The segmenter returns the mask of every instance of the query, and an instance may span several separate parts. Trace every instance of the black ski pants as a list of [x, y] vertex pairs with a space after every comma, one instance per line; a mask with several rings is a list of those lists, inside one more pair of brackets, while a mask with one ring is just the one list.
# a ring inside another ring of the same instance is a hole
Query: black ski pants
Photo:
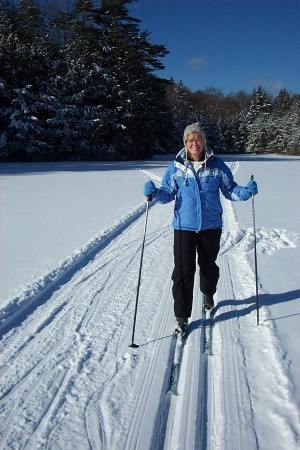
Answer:
[[174, 268], [172, 276], [173, 284], [174, 311], [176, 317], [181, 317], [190, 318], [192, 311], [194, 283], [194, 278], [196, 270], [196, 255], [199, 267], [200, 279], [200, 290], [203, 294], [210, 295], [215, 294], [219, 277], [219, 270], [216, 261], [220, 247], [220, 241], [222, 229], [210, 229], [198, 232], [174, 230]]

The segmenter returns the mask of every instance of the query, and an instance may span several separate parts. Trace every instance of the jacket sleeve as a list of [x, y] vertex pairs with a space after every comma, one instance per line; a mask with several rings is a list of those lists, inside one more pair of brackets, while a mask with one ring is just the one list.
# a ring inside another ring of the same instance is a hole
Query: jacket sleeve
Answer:
[[220, 188], [224, 197], [232, 201], [244, 201], [248, 200], [251, 196], [249, 190], [245, 187], [240, 186], [234, 181], [232, 172], [227, 165], [223, 163], [222, 171], [221, 184]]
[[162, 181], [161, 187], [158, 188], [157, 191], [155, 195], [155, 199], [159, 202], [164, 204], [173, 201], [175, 198], [177, 190], [177, 185], [174, 179], [174, 175], [176, 170], [174, 163], [175, 162], [172, 162], [166, 171]]

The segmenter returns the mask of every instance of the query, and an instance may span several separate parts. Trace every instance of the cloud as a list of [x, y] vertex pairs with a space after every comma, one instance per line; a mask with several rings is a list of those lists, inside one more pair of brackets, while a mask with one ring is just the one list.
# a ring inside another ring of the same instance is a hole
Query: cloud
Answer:
[[253, 79], [251, 83], [252, 85], [256, 87], [260, 86], [264, 88], [266, 90], [273, 93], [277, 93], [282, 89], [284, 88], [284, 83], [279, 80], [271, 81], [266, 81], [262, 79]]
[[197, 57], [191, 58], [188, 62], [188, 64], [192, 70], [197, 70], [202, 67], [207, 65], [208, 64], [206, 58], [203, 56], [199, 56]]

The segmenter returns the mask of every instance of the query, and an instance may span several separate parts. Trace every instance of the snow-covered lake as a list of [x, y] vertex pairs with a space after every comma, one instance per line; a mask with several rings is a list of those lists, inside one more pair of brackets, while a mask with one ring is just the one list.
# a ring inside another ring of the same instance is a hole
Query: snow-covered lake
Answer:
[[224, 200], [224, 229], [218, 262], [221, 274], [216, 299], [218, 303], [213, 327], [212, 356], [205, 356], [201, 350], [203, 335], [200, 292], [196, 284], [194, 307], [183, 351], [177, 397], [167, 395], [172, 355], [173, 303], [171, 291], [172, 253], [172, 204], [163, 205], [153, 202], [149, 209], [135, 338], [140, 346], [137, 350], [130, 347], [145, 217], [144, 181], [150, 179], [159, 184], [169, 162], [158, 158], [147, 162], [106, 163], [0, 164], [0, 241], [1, 247], [0, 326], [1, 342], [0, 365], [0, 449], [25, 449], [190, 450], [198, 448], [212, 450], [296, 450], [300, 448], [300, 394], [299, 323], [300, 307], [299, 267], [300, 210], [298, 197], [300, 157], [262, 156], [224, 156], [239, 184], [245, 185], [253, 173], [258, 183], [259, 195], [255, 197], [255, 207], [260, 313], [260, 325], [256, 324], [254, 252], [252, 201], [234, 203]]

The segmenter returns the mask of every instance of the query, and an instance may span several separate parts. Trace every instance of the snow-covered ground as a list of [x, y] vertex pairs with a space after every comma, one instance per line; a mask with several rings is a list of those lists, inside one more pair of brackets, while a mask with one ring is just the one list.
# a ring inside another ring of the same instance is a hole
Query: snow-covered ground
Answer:
[[1, 303], [0, 316], [1, 351], [0, 356], [0, 449], [20, 449], [189, 450], [195, 449], [220, 450], [295, 450], [300, 448], [300, 391], [299, 322], [300, 309], [299, 264], [300, 211], [299, 206], [299, 157], [249, 156], [225, 158], [235, 175], [236, 182], [244, 185], [253, 173], [259, 185], [259, 194], [255, 199], [255, 208], [260, 310], [260, 325], [256, 324], [254, 249], [252, 201], [235, 203], [224, 200], [224, 228], [219, 263], [221, 275], [216, 296], [218, 303], [213, 329], [212, 356], [205, 356], [201, 350], [203, 338], [200, 292], [196, 281], [194, 307], [183, 352], [177, 397], [168, 395], [172, 349], [172, 331], [174, 323], [170, 276], [172, 271], [172, 204], [162, 205], [153, 202], [149, 209], [135, 336], [139, 349], [130, 348], [145, 217], [145, 200], [142, 194], [144, 182], [151, 178], [158, 184], [169, 162], [157, 159], [145, 162], [105, 163], [0, 164]]

